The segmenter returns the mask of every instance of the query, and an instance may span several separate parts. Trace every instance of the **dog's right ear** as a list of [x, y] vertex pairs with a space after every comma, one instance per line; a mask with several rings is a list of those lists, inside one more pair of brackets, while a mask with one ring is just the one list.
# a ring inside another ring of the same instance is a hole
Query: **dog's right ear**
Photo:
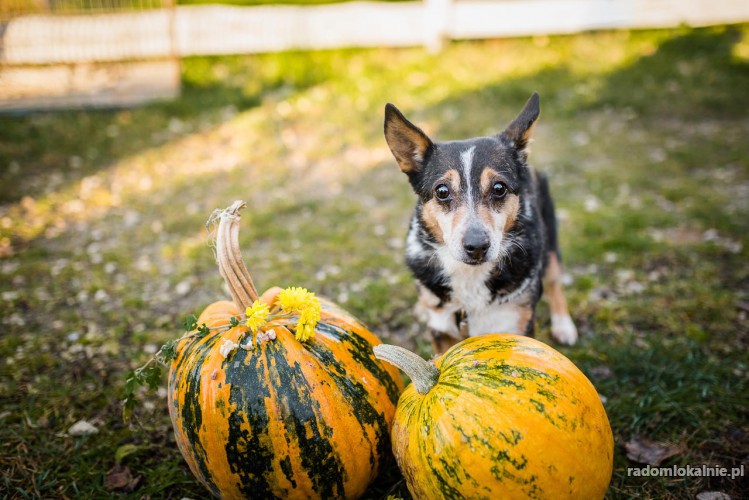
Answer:
[[425, 160], [434, 145], [423, 131], [408, 121], [398, 109], [393, 104], [387, 103], [385, 109], [384, 131], [387, 144], [398, 163], [402, 171], [409, 175], [418, 171], [422, 168]]
[[518, 150], [526, 156], [528, 152], [527, 148], [530, 141], [533, 130], [540, 113], [540, 99], [538, 93], [534, 92], [525, 105], [523, 109], [501, 135], [509, 141]]

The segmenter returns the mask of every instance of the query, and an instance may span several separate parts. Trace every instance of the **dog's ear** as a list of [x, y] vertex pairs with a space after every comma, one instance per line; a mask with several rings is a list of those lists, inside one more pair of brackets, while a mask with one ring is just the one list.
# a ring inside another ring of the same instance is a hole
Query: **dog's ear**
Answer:
[[432, 142], [423, 131], [408, 121], [398, 109], [393, 104], [387, 103], [385, 109], [384, 131], [387, 144], [398, 163], [402, 171], [410, 175], [420, 170], [433, 146]]
[[508, 140], [518, 151], [526, 151], [535, 124], [540, 114], [540, 101], [539, 94], [534, 92], [519, 115], [509, 124], [501, 136]]

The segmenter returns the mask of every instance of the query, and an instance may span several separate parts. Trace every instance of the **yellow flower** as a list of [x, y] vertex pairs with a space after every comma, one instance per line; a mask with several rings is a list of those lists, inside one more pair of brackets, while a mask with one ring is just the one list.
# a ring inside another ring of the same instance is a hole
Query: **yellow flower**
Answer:
[[280, 292], [278, 297], [278, 301], [282, 310], [287, 313], [298, 313], [299, 317], [296, 328], [295, 337], [298, 341], [306, 341], [315, 336], [315, 328], [320, 319], [321, 307], [319, 300], [315, 296], [315, 294], [302, 287], [289, 287]]
[[321, 307], [318, 300], [315, 299], [307, 304], [305, 308], [300, 311], [300, 316], [295, 334], [295, 338], [299, 341], [306, 341], [315, 336], [315, 328], [321, 317]]
[[252, 305], [246, 309], [246, 314], [247, 318], [246, 323], [253, 333], [257, 333], [259, 328], [266, 324], [267, 318], [270, 312], [268, 305], [256, 299]]
[[315, 297], [314, 293], [309, 292], [307, 289], [300, 287], [290, 287], [281, 291], [278, 296], [278, 300], [283, 311], [291, 313], [299, 313], [308, 306], [313, 303], [319, 303]]

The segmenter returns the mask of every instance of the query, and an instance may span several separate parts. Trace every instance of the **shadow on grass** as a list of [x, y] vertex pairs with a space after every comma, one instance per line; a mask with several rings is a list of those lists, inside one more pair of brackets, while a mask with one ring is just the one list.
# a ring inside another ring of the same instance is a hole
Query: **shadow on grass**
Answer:
[[[0, 204], [16, 202], [26, 195], [37, 196], [92, 174], [123, 158], [166, 143], [180, 136], [218, 124], [233, 114], [257, 106], [263, 99], [276, 94], [285, 95], [300, 91], [325, 81], [341, 69], [340, 64], [330, 64], [330, 53], [290, 53], [248, 57], [192, 58], [183, 61], [182, 94], [178, 99], [129, 110], [85, 110], [0, 117]], [[544, 113], [552, 117], [574, 116], [580, 112], [605, 106], [633, 110], [643, 117], [686, 119], [717, 116], [741, 118], [749, 107], [749, 93], [742, 90], [749, 86], [749, 63], [732, 56], [732, 49], [741, 35], [736, 28], [686, 30], [684, 35], [667, 40], [654, 48], [653, 53], [617, 70], [596, 85], [580, 86], [580, 77], [564, 67], [553, 67], [521, 79], [505, 81], [463, 95], [451, 97], [425, 113], [425, 117], [451, 106], [460, 108], [460, 115], [481, 116], [494, 113], [493, 121], [486, 120], [487, 128], [493, 124], [498, 131], [505, 123], [499, 119], [511, 115], [533, 90], [540, 90], [544, 103]], [[447, 136], [462, 137], [477, 134], [473, 120], [444, 120], [440, 132]], [[691, 106], [673, 106], [673, 100], [688, 100]], [[497, 109], [487, 108], [486, 102], [497, 103]], [[345, 58], [348, 51], [343, 50], [336, 58]]]
[[[749, 105], [749, 59], [736, 57], [734, 49], [741, 40], [742, 32], [738, 27], [729, 26], [701, 29], [683, 29], [683, 34], [653, 43], [642, 50], [649, 52], [608, 73], [597, 73], [584, 76], [563, 65], [548, 67], [536, 73], [519, 78], [504, 79], [497, 83], [469, 92], [451, 96], [432, 110], [426, 110], [425, 115], [442, 123], [438, 131], [446, 139], [477, 135], [476, 121], [486, 127], [485, 132], [500, 131], [521, 108], [533, 91], [539, 91], [542, 99], [541, 126], [547, 117], [553, 120], [579, 117], [580, 113], [607, 109], [612, 113], [635, 113], [637, 118], [648, 119], [699, 120], [717, 117], [724, 119], [746, 119]], [[446, 108], [459, 109], [459, 116], [470, 116], [471, 120], [443, 120], [440, 114]]]
[[[592, 101], [591, 107], [612, 106], [621, 108], [629, 107], [644, 118], [688, 119], [697, 120], [714, 117], [744, 119], [749, 109], [749, 93], [745, 89], [749, 88], [749, 60], [736, 57], [733, 50], [743, 35], [738, 28], [729, 26], [694, 30], [687, 30], [680, 36], [669, 39], [659, 44], [652, 55], [644, 56], [609, 75], [597, 98]], [[680, 105], [688, 101], [688, 106]]]
[[[16, 202], [24, 196], [36, 197], [54, 190], [62, 190], [66, 186], [106, 168], [119, 160], [168, 143], [186, 135], [214, 127], [238, 113], [257, 106], [265, 99], [276, 94], [285, 95], [301, 91], [332, 77], [333, 68], [320, 62], [326, 58], [324, 53], [287, 52], [254, 56], [226, 56], [216, 63], [216, 58], [198, 57], [182, 60], [182, 89], [180, 97], [174, 100], [159, 102], [133, 109], [109, 110], [84, 109], [55, 112], [37, 112], [24, 115], [0, 115], [0, 205]], [[346, 51], [341, 51], [341, 57], [345, 57]]]

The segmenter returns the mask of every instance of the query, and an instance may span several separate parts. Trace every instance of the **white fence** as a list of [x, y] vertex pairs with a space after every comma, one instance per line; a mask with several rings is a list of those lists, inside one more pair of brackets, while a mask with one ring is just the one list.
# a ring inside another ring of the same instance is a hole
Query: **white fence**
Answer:
[[422, 2], [355, 2], [331, 5], [238, 7], [215, 5], [177, 7], [174, 11], [164, 10], [113, 14], [70, 16], [29, 16], [12, 19], [5, 29], [0, 42], [0, 64], [53, 64], [77, 62], [114, 61], [180, 56], [270, 52], [292, 49], [321, 49], [342, 47], [405, 46], [425, 45], [436, 49], [444, 39], [473, 39], [541, 34], [562, 34], [596, 29], [673, 27], [682, 24], [698, 26], [749, 21], [749, 0], [426, 0]]
[[697, 26], [749, 21], [749, 0], [425, 0], [421, 2], [353, 2], [333, 5], [240, 7], [215, 5], [185, 6], [169, 9], [89, 15], [37, 15], [12, 18], [4, 25], [0, 22], [0, 112], [77, 107], [108, 107], [129, 106], [155, 99], [168, 99], [178, 95], [180, 85], [179, 56], [272, 52], [293, 49], [322, 49], [343, 47], [402, 46], [425, 46], [436, 51], [445, 40], [570, 33], [594, 29], [671, 27], [683, 24]]

